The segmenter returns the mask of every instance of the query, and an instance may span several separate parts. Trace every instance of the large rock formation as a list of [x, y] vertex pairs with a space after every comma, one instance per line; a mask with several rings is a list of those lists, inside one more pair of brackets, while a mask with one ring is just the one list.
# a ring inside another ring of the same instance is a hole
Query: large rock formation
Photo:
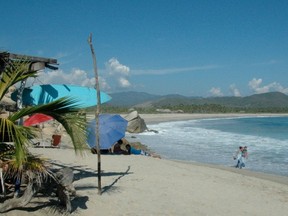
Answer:
[[128, 114], [128, 115], [124, 117], [128, 122], [128, 125], [126, 131], [132, 133], [139, 133], [143, 132], [148, 129], [147, 128], [145, 121], [139, 115], [137, 111], [132, 111], [132, 112]]

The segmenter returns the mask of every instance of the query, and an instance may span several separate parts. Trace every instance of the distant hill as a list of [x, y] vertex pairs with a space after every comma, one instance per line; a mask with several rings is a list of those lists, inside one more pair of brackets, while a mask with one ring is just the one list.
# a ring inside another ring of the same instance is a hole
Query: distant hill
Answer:
[[111, 93], [112, 100], [108, 104], [113, 106], [128, 107], [142, 107], [140, 108], [153, 107], [155, 108], [160, 107], [182, 105], [195, 105], [214, 104], [228, 107], [247, 108], [271, 108], [275, 107], [280, 108], [288, 107], [288, 95], [278, 92], [272, 92], [260, 94], [255, 94], [250, 96], [244, 97], [210, 97], [206, 98], [198, 97], [188, 97], [180, 95], [166, 95], [162, 96], [158, 95], [154, 95], [142, 92], [134, 92], [130, 91], [130, 92], [115, 93]]
[[109, 94], [112, 98], [112, 99], [108, 104], [115, 106], [123, 106], [128, 107], [135, 106], [135, 105], [151, 101], [155, 101], [161, 98], [163, 96], [154, 95], [142, 92], [138, 92], [128, 91], [130, 92], [113, 93], [109, 93]]

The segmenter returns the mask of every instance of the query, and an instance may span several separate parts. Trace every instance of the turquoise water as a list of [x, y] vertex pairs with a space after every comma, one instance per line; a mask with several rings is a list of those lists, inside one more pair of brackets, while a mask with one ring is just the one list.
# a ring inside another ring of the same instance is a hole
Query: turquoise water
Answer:
[[136, 135], [137, 140], [147, 145], [156, 152], [160, 154], [163, 158], [217, 164], [228, 166], [234, 166], [235, 162], [232, 157], [239, 146], [248, 146], [249, 158], [246, 164], [246, 169], [268, 173], [288, 176], [288, 117], [262, 117], [252, 118], [232, 118], [210, 119], [169, 122], [151, 125], [147, 125], [149, 129], [157, 130], [160, 133], [147, 132]]

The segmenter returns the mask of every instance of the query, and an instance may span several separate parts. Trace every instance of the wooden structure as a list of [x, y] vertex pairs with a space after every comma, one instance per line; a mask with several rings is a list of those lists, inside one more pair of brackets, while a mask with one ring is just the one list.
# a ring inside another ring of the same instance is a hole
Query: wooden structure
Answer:
[[[29, 70], [38, 71], [47, 68], [54, 70], [58, 70], [58, 64], [56, 59], [39, 57], [32, 56], [5, 52], [0, 52], [0, 79], [3, 70], [8, 62], [17, 60], [30, 62], [29, 63]], [[19, 89], [19, 94], [17, 102], [17, 105], [18, 109], [22, 109], [22, 97], [21, 99], [22, 92], [25, 87], [26, 83], [26, 80], [25, 80], [21, 82], [21, 85]], [[5, 108], [5, 109], [13, 111], [15, 109], [7, 107], [4, 103], [4, 105], [0, 102], [0, 106], [3, 108], [3, 105]]]
[[50, 68], [48, 69], [56, 70], [58, 69], [57, 64], [58, 66], [57, 59], [47, 58], [31, 56], [27, 55], [17, 54], [6, 52], [0, 52], [0, 72], [5, 66], [5, 60], [25, 60], [31, 62], [30, 69], [35, 70], [41, 70], [45, 68]]

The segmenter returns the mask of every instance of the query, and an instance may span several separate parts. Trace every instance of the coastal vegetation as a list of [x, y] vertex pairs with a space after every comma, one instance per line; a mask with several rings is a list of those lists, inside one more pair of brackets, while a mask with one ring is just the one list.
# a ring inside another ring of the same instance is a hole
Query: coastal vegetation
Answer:
[[[245, 108], [231, 107], [223, 106], [216, 104], [191, 105], [186, 105], [181, 104], [177, 105], [168, 105], [156, 107], [138, 107], [132, 108], [136, 110], [140, 113], [152, 114], [153, 113], [160, 113], [164, 112], [171, 113], [199, 113], [197, 114], [206, 113], [288, 113], [288, 107], [273, 107]], [[130, 107], [112, 106], [103, 105], [102, 107], [102, 111], [106, 113], [125, 113], [130, 112], [128, 111], [132, 109]]]

